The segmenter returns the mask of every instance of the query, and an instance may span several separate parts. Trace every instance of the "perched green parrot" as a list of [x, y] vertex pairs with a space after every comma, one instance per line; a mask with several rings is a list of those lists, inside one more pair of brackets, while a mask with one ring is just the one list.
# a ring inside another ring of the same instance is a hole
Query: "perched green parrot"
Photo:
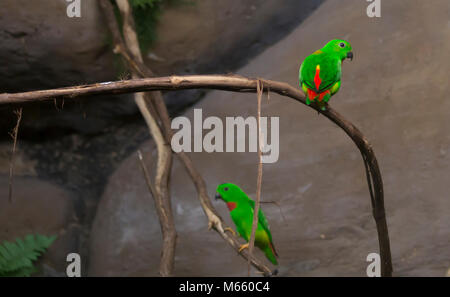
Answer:
[[[251, 235], [255, 202], [246, 195], [238, 186], [231, 183], [226, 183], [218, 186], [217, 189], [216, 199], [221, 199], [226, 202], [228, 208], [232, 219], [240, 236], [248, 242], [240, 247], [239, 252], [246, 248], [248, 248]], [[279, 265], [276, 258], [278, 255], [274, 247], [271, 234], [267, 220], [260, 207], [259, 211], [258, 222], [255, 237], [255, 245], [263, 251], [268, 259], [275, 265]], [[234, 231], [230, 228], [224, 228], [229, 230], [234, 233]]]
[[325, 110], [327, 103], [333, 95], [339, 91], [341, 84], [341, 69], [342, 63], [346, 58], [353, 59], [352, 47], [348, 41], [335, 39], [330, 41], [321, 49], [316, 51], [312, 54], [305, 58], [299, 70], [299, 83], [306, 96], [306, 102], [309, 106], [314, 100], [321, 110]]

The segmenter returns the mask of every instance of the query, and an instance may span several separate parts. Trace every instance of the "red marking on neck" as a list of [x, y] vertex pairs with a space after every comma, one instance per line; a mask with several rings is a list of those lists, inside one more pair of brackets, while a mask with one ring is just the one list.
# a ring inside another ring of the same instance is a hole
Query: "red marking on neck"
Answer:
[[237, 207], [237, 203], [235, 202], [228, 202], [226, 203], [229, 210], [230, 211], [231, 211]]
[[317, 90], [319, 90], [320, 85], [321, 83], [321, 79], [319, 75], [320, 75], [320, 67], [319, 64], [316, 68], [316, 74], [315, 72], [314, 82]]

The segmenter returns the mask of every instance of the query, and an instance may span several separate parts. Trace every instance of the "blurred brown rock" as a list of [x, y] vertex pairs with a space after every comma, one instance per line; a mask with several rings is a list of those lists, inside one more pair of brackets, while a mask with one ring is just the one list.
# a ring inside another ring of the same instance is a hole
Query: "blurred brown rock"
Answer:
[[8, 190], [9, 178], [5, 175], [0, 175], [0, 243], [5, 240], [13, 241], [17, 238], [22, 238], [28, 234], [39, 234], [47, 236], [58, 235], [56, 240], [40, 260], [39, 264], [46, 268], [41, 271], [41, 275], [45, 275], [45, 271], [52, 271], [54, 276], [60, 276], [65, 275], [66, 265], [66, 256], [70, 253], [78, 251], [78, 239], [80, 230], [76, 214], [73, 196], [60, 187], [33, 177], [25, 177], [15, 176], [13, 186], [13, 198], [10, 204], [8, 197]]

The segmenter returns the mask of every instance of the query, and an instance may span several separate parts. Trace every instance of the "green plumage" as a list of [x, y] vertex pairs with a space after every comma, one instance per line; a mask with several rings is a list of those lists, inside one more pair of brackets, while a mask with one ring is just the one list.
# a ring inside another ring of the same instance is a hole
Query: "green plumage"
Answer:
[[[230, 215], [240, 236], [244, 238], [248, 242], [250, 239], [252, 228], [254, 208], [255, 208], [255, 202], [251, 199], [236, 185], [229, 183], [218, 185], [217, 191], [218, 195], [216, 197], [225, 201], [230, 211]], [[258, 217], [258, 223], [255, 235], [255, 245], [263, 251], [268, 259], [275, 265], [279, 265], [276, 258], [278, 256], [272, 241], [272, 237], [266, 217], [260, 207]]]
[[47, 237], [39, 234], [33, 235], [29, 234], [23, 239], [19, 238], [14, 242], [3, 241], [0, 247], [0, 277], [5, 276], [28, 276], [37, 271], [33, 263], [33, 262], [37, 260], [39, 256], [45, 252], [47, 248], [51, 245], [56, 238], [56, 236]]
[[325, 107], [330, 98], [339, 91], [341, 84], [341, 77], [342, 71], [341, 66], [344, 59], [348, 58], [353, 59], [352, 47], [347, 41], [341, 40], [331, 40], [321, 49], [306, 57], [301, 66], [299, 72], [299, 83], [306, 96], [306, 102], [309, 106], [310, 102], [315, 102], [321, 110], [325, 110]]

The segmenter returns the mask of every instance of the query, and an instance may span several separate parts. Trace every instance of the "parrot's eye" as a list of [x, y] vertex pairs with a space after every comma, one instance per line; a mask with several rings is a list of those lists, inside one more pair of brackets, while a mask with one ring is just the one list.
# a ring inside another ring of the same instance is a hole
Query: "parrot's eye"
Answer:
[[227, 191], [228, 191], [228, 187], [226, 187], [222, 190]]
[[346, 47], [345, 46], [345, 43], [341, 43], [338, 45], [342, 48]]

